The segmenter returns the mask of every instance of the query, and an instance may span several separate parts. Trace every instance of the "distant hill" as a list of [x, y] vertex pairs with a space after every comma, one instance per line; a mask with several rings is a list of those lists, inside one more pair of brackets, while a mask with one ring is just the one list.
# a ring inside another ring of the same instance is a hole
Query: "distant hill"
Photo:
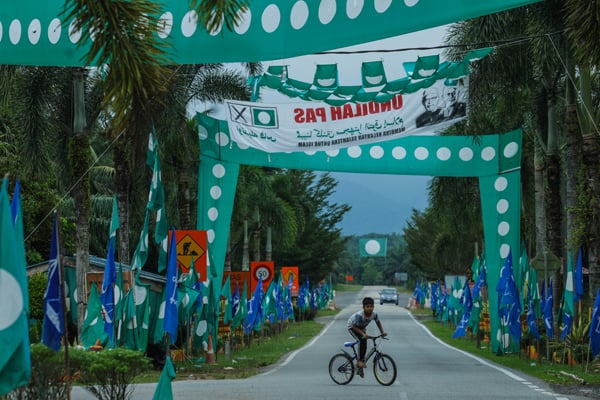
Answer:
[[427, 206], [427, 185], [431, 178], [422, 176], [380, 175], [335, 172], [331, 175], [339, 182], [336, 193], [331, 198], [333, 202], [349, 204], [352, 208], [340, 225], [344, 235], [361, 235], [374, 232], [381, 233], [401, 233], [412, 213], [412, 209], [424, 210]]

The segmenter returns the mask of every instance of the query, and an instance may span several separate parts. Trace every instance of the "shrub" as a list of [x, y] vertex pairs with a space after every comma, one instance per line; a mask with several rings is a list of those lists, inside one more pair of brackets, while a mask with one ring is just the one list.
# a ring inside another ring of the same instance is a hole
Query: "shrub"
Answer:
[[96, 352], [86, 353], [85, 360], [86, 367], [81, 369], [81, 374], [78, 381], [92, 394], [98, 399], [103, 400], [126, 400], [130, 398], [133, 392], [134, 387], [130, 385], [137, 376], [151, 368], [150, 360], [144, 357], [142, 352], [121, 348], [117, 349], [112, 349]]
[[[68, 389], [65, 364], [65, 354], [63, 350], [56, 352], [41, 343], [38, 343], [30, 346], [31, 356], [31, 379], [28, 385], [19, 388], [11, 392], [4, 397], [9, 400], [21, 400], [29, 399], [41, 400], [62, 399], [67, 398], [66, 393]], [[70, 357], [70, 371], [76, 371], [80, 369], [80, 364], [78, 360]]]

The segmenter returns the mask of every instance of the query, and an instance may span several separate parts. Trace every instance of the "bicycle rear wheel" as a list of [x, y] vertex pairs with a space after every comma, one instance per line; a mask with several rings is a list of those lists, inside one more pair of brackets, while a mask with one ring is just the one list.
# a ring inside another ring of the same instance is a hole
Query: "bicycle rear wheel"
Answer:
[[353, 359], [349, 357], [344, 353], [334, 354], [329, 363], [329, 373], [331, 378], [336, 384], [343, 385], [348, 384], [353, 378], [355, 371]]
[[373, 369], [374, 375], [376, 379], [381, 385], [388, 386], [394, 383], [397, 375], [397, 370], [396, 365], [393, 359], [389, 356], [385, 354], [380, 353], [375, 359], [373, 365]]

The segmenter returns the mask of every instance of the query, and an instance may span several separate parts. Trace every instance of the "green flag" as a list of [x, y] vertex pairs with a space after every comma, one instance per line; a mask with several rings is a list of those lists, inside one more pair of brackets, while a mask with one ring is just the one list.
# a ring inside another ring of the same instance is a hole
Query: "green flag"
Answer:
[[137, 321], [134, 297], [134, 291], [131, 287], [124, 300], [124, 314], [123, 343], [126, 348], [133, 350], [138, 350], [139, 343], [138, 330], [138, 325]]
[[131, 264], [131, 269], [134, 270], [141, 269], [145, 264], [147, 260], [148, 254], [148, 235], [150, 216], [150, 211], [146, 208], [146, 214], [145, 218], [144, 223], [138, 244], [135, 250], [133, 258]]
[[102, 343], [108, 339], [106, 334], [104, 331], [104, 322], [102, 316], [102, 307], [95, 283], [92, 282], [85, 317], [81, 333], [81, 340], [82, 344], [86, 349], [96, 344], [97, 339]]
[[64, 275], [65, 295], [67, 295], [67, 301], [69, 305], [67, 313], [68, 313], [68, 317], [71, 323], [77, 324], [78, 318], [77, 301], [76, 280], [76, 269], [71, 267], [65, 266], [64, 270]]
[[185, 285], [181, 285], [177, 291], [179, 308], [178, 306], [178, 321], [180, 325], [187, 324], [189, 320], [192, 316], [194, 311], [195, 311], [200, 293], [199, 291], [189, 286]]
[[116, 238], [116, 232], [118, 228], [119, 230], [120, 225], [118, 213], [118, 206], [116, 194], [113, 198], [113, 206], [112, 210], [111, 221], [109, 231], [109, 239], [114, 238]]
[[568, 266], [567, 275], [565, 280], [564, 303], [564, 307], [563, 312], [567, 313], [571, 316], [574, 316], [574, 302], [573, 298], [574, 292], [573, 264], [572, 257], [572, 253], [569, 249], [568, 256]]
[[167, 266], [168, 242], [168, 235], [166, 235], [162, 241], [160, 243], [159, 249], [158, 264], [158, 272], [162, 274], [165, 270]]
[[231, 296], [231, 291], [230, 276], [228, 275], [224, 284], [221, 291], [221, 295], [224, 299], [224, 313], [223, 320], [224, 324], [228, 324], [232, 319]]
[[8, 182], [5, 177], [0, 194], [0, 349], [0, 396], [28, 383], [31, 373], [27, 312], [28, 296], [24, 246], [19, 229], [22, 233], [22, 218], [18, 191], [13, 199], [14, 216], [11, 212], [7, 190]]
[[157, 387], [152, 400], [172, 400], [173, 396], [171, 384], [172, 381], [176, 376], [175, 370], [170, 357], [167, 355], [165, 365], [161, 373]]
[[137, 338], [139, 339], [137, 349], [141, 351], [145, 351], [148, 343], [149, 333], [149, 300], [150, 284], [145, 284], [140, 281], [137, 273], [134, 280], [134, 288], [136, 321], [138, 322], [137, 329]]
[[151, 330], [152, 340], [153, 343], [158, 343], [162, 342], [164, 334], [163, 326], [164, 320], [164, 316], [166, 305], [166, 291], [164, 285], [162, 291], [157, 297], [156, 302], [156, 312], [152, 312]]
[[154, 160], [153, 172], [147, 208], [151, 210], [159, 210], [164, 205], [165, 197], [164, 188], [162, 184], [161, 171], [160, 163], [160, 159], [157, 155]]
[[147, 151], [146, 160], [146, 164], [151, 168], [153, 168], [158, 151], [158, 144], [155, 133], [155, 130], [154, 126], [153, 126], [149, 136], [148, 146]]
[[360, 257], [385, 257], [387, 253], [387, 238], [360, 238], [359, 241], [359, 247]]
[[115, 318], [114, 322], [116, 327], [116, 338], [115, 343], [116, 347], [120, 346], [122, 338], [123, 321], [124, 297], [124, 285], [122, 265], [119, 263], [119, 268], [117, 272], [117, 277], [115, 283], [114, 293], [115, 299]]
[[473, 281], [477, 281], [478, 276], [481, 263], [480, 259], [478, 256], [474, 256], [471, 266], [472, 275], [472, 279]]
[[563, 323], [561, 335], [561, 340], [571, 333], [573, 319], [575, 314], [574, 311], [574, 288], [573, 265], [573, 259], [571, 250], [568, 251], [567, 274], [565, 280], [565, 288], [563, 294], [562, 319]]

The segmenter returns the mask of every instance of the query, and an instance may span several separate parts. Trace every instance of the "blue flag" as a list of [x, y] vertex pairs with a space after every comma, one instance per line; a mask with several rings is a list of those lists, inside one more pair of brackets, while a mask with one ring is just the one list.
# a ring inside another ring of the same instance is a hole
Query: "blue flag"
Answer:
[[574, 293], [573, 297], [574, 303], [582, 299], [584, 294], [583, 279], [583, 271], [582, 250], [580, 246], [575, 272], [574, 273]]
[[64, 335], [64, 314], [63, 301], [61, 293], [61, 273], [60, 258], [58, 238], [58, 216], [55, 214], [52, 233], [50, 257], [48, 271], [48, 278], [47, 287], [44, 296], [44, 316], [42, 330], [42, 343], [56, 351], [60, 350], [62, 336]]
[[240, 303], [240, 296], [238, 282], [236, 282], [235, 290], [234, 291], [232, 295], [231, 301], [232, 315], [235, 316], [239, 307]]
[[589, 332], [591, 353], [592, 353], [592, 357], [596, 357], [600, 352], [600, 289], [598, 289], [597, 295], [595, 301], [592, 314]]
[[528, 308], [527, 315], [526, 317], [529, 330], [536, 339], [540, 340], [540, 337], [537, 325], [537, 319], [535, 314], [534, 307], [532, 299], [531, 300], [530, 298]]
[[466, 331], [467, 329], [471, 311], [466, 311], [463, 315], [452, 336], [452, 338], [455, 338], [462, 337], [466, 336]]
[[472, 290], [472, 298], [476, 298], [481, 296], [481, 288], [487, 285], [486, 270], [485, 264], [482, 263], [477, 280]]
[[468, 280], [466, 280], [464, 285], [462, 297], [461, 296], [460, 304], [462, 305], [465, 312], [470, 312], [472, 309], [473, 303], [472, 298], [471, 291]]
[[111, 343], [113, 343], [114, 321], [115, 315], [114, 292], [114, 285], [116, 281], [116, 270], [114, 258], [114, 244], [115, 240], [114, 237], [109, 240], [109, 244], [102, 286], [101, 294], [100, 298], [102, 306], [102, 311], [104, 322], [104, 331], [107, 335]]
[[463, 288], [463, 292], [459, 303], [463, 306], [463, 313], [461, 319], [457, 325], [455, 331], [451, 337], [454, 338], [465, 336], [468, 325], [468, 322], [470, 318], [473, 302], [472, 303], [471, 291], [469, 285], [468, 280], [466, 280]]
[[503, 324], [508, 325], [509, 333], [519, 341], [521, 337], [521, 325], [520, 318], [521, 308], [519, 296], [514, 276], [512, 265], [512, 251], [509, 252], [501, 271], [501, 275], [496, 289], [499, 296], [498, 309], [498, 315], [502, 318]]
[[263, 289], [262, 278], [261, 278], [255, 288], [252, 298], [248, 302], [248, 310], [245, 322], [243, 324], [244, 333], [247, 335], [258, 325], [259, 328], [262, 320], [262, 302], [264, 294]]
[[543, 313], [544, 321], [544, 325], [546, 329], [546, 333], [548, 338], [553, 338], [553, 294], [552, 281], [550, 281], [548, 289], [546, 291], [546, 298], [544, 304]]
[[176, 242], [175, 230], [172, 226], [168, 255], [167, 268], [166, 296], [164, 320], [163, 321], [163, 329], [165, 333], [169, 333], [171, 344], [174, 344], [177, 336], [178, 312], [178, 308], [177, 301], [178, 297], [177, 288], [177, 265]]

